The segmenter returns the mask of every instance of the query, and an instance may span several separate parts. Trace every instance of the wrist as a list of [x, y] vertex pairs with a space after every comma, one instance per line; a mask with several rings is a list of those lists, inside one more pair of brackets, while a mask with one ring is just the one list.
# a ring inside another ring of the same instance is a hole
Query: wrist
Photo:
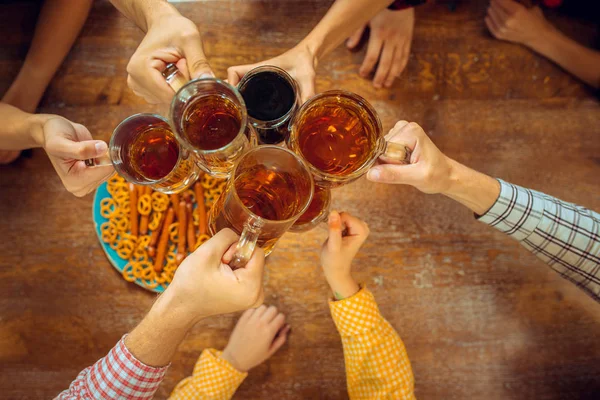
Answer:
[[155, 8], [147, 11], [144, 16], [145, 18], [146, 28], [145, 30], [146, 32], [152, 28], [157, 22], [166, 17], [177, 16], [181, 16], [178, 10], [172, 5], [164, 1], [157, 4]]
[[27, 129], [30, 136], [31, 140], [35, 147], [45, 148], [45, 142], [44, 127], [47, 121], [53, 118], [60, 118], [54, 115], [42, 114], [29, 114], [27, 118]]
[[561, 41], [562, 33], [556, 29], [552, 25], [548, 23], [548, 27], [528, 41], [523, 42], [523, 46], [524, 45], [534, 51], [548, 57], [553, 51], [553, 49], [557, 47], [557, 42]]
[[332, 277], [326, 277], [331, 290], [336, 300], [341, 300], [352, 296], [360, 290], [360, 286], [358, 284], [350, 274], [345, 274], [347, 275]]
[[168, 322], [171, 327], [178, 330], [187, 332], [190, 329], [198, 322], [206, 317], [190, 310], [186, 303], [174, 296], [167, 290], [164, 294], [159, 297], [152, 307], [148, 315], [149, 318], [164, 323]]
[[248, 372], [249, 368], [247, 368], [241, 365], [240, 364], [232, 353], [227, 346], [223, 351], [221, 355], [221, 358], [226, 361], [234, 368], [238, 371], [243, 373]]

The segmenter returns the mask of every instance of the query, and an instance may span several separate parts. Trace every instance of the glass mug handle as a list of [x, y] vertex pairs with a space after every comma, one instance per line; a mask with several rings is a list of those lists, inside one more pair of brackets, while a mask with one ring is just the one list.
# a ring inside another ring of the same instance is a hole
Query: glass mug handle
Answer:
[[400, 143], [396, 143], [388, 141], [384, 141], [383, 150], [379, 156], [384, 162], [394, 164], [410, 164], [411, 157], [412, 151], [407, 145]]
[[250, 260], [256, 247], [260, 232], [260, 227], [253, 226], [248, 222], [244, 224], [244, 228], [237, 245], [236, 250], [229, 265], [233, 270], [243, 268]]
[[182, 74], [174, 63], [169, 63], [162, 72], [163, 77], [164, 77], [166, 82], [167, 82], [176, 94], [188, 81], [183, 74]]

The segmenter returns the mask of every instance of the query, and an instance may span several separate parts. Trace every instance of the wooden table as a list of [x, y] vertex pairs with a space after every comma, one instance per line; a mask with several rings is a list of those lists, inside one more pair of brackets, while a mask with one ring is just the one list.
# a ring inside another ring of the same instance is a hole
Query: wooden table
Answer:
[[[374, 291], [382, 312], [403, 337], [415, 371], [417, 397], [424, 399], [584, 399], [600, 393], [600, 306], [510, 239], [475, 220], [468, 211], [445, 197], [424, 195], [409, 187], [377, 185], [364, 180], [335, 191], [334, 208], [351, 211], [369, 222], [372, 234], [355, 263], [356, 275]], [[461, 3], [454, 14], [443, 6], [419, 8], [411, 59], [401, 79], [391, 90], [376, 90], [356, 73], [365, 52], [351, 53], [341, 47], [319, 65], [317, 89], [345, 88], [366, 97], [377, 109], [387, 130], [400, 118], [420, 122], [445, 153], [478, 170], [600, 211], [600, 106], [590, 91], [555, 65], [519, 46], [494, 40], [484, 28], [485, 0]], [[156, 296], [124, 281], [106, 260], [94, 232], [91, 215], [92, 197], [76, 198], [66, 193], [42, 150], [35, 150], [32, 158], [0, 169], [0, 397], [4, 399], [48, 399], [69, 385], [79, 371], [99, 359], [144, 316]], [[317, 229], [304, 235], [286, 234], [269, 260], [265, 277], [266, 301], [284, 311], [293, 327], [289, 343], [266, 363], [252, 371], [237, 393], [239, 399], [338, 399], [347, 397], [341, 344], [326, 304], [328, 290], [318, 264], [318, 250], [326, 231]], [[97, 137], [106, 138], [121, 119], [136, 112], [165, 110], [145, 104], [127, 88], [125, 67], [143, 34], [105, 1], [97, 1], [83, 32], [47, 92], [39, 111], [59, 114], [87, 125]], [[208, 1], [178, 4], [178, 8], [202, 28], [206, 50], [218, 77], [224, 77], [227, 66], [258, 61], [279, 54], [299, 41], [325, 12], [330, 1]], [[33, 3], [13, 3], [0, 6], [2, 36], [0, 48], [0, 94], [7, 88], [25, 54], [38, 7]], [[183, 342], [156, 397], [166, 398], [176, 383], [191, 372], [195, 360], [205, 346], [223, 348], [238, 316], [229, 315], [202, 321]], [[590, 24], [559, 20], [575, 37], [588, 42], [596, 32]]]

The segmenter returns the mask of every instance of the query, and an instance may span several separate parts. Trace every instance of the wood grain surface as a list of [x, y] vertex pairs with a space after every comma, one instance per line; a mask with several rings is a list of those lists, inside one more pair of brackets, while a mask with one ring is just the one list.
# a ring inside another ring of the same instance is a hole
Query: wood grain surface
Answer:
[[[355, 262], [356, 275], [373, 290], [382, 311], [405, 341], [415, 373], [418, 399], [591, 399], [600, 392], [600, 306], [561, 278], [517, 243], [473, 219], [469, 212], [445, 197], [424, 195], [409, 187], [376, 185], [364, 179], [334, 192], [334, 208], [354, 213], [369, 222], [372, 234]], [[400, 80], [389, 90], [377, 90], [356, 74], [365, 52], [351, 53], [341, 47], [318, 65], [318, 91], [340, 87], [368, 98], [379, 112], [386, 131], [400, 118], [420, 122], [443, 152], [478, 170], [600, 211], [600, 103], [586, 87], [556, 66], [522, 47], [492, 39], [483, 23], [487, 1], [462, 1], [453, 13], [445, 5], [419, 7], [411, 58]], [[43, 151], [37, 149], [31, 158], [0, 168], [0, 399], [46, 399], [66, 388], [79, 371], [99, 359], [144, 316], [156, 296], [124, 281], [108, 263], [94, 234], [91, 209], [92, 197], [76, 198], [66, 193]], [[235, 396], [242, 399], [347, 399], [341, 343], [327, 309], [327, 286], [319, 267], [318, 250], [326, 232], [319, 228], [303, 235], [287, 234], [269, 259], [265, 279], [267, 302], [284, 310], [293, 329], [288, 344], [263, 365], [252, 371]], [[143, 34], [105, 1], [96, 1], [83, 32], [47, 91], [39, 112], [56, 113], [86, 125], [96, 137], [107, 139], [118, 122], [133, 113], [166, 110], [146, 104], [127, 88], [125, 67]], [[210, 0], [176, 4], [182, 13], [197, 23], [204, 34], [205, 48], [217, 76], [224, 77], [227, 66], [264, 60], [296, 44], [324, 14], [331, 1], [271, 0]], [[10, 2], [0, 5], [0, 94], [7, 89], [26, 53], [39, 6], [35, 2]], [[238, 316], [229, 315], [205, 320], [195, 327], [181, 346], [156, 397], [165, 399], [177, 382], [189, 374], [203, 347], [223, 348]], [[586, 44], [598, 33], [590, 23], [552, 17], [555, 23]]]

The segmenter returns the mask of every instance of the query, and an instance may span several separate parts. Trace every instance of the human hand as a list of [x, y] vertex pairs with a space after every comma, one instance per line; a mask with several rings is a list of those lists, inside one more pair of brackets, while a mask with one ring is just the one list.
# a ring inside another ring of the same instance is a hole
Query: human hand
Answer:
[[356, 293], [360, 288], [352, 276], [351, 271], [351, 264], [358, 251], [369, 235], [369, 229], [367, 224], [363, 221], [345, 212], [339, 213], [336, 211], [332, 211], [329, 216], [328, 222], [329, 234], [328, 238], [323, 245], [321, 251], [321, 263], [326, 279], [332, 290], [336, 299], [341, 299], [349, 297]]
[[[391, 87], [395, 79], [402, 73], [408, 62], [413, 34], [415, 17], [413, 8], [394, 11], [386, 9], [379, 12], [368, 24], [370, 28], [370, 35], [366, 55], [359, 71], [360, 75], [365, 78], [369, 76], [378, 62], [377, 70], [373, 79], [373, 84], [376, 88]], [[348, 48], [353, 49], [359, 44], [366, 26], [362, 26], [345, 42]]]
[[162, 72], [169, 63], [175, 63], [180, 72], [189, 80], [201, 77], [210, 77], [214, 76], [203, 50], [202, 39], [197, 27], [193, 22], [174, 11], [164, 15], [152, 21], [144, 38], [130, 60], [127, 66], [128, 77], [127, 81], [128, 85], [136, 95], [144, 98], [147, 102], [155, 104], [171, 102], [174, 92], [162, 76]]
[[542, 40], [546, 40], [547, 33], [555, 29], [544, 17], [542, 10], [538, 7], [527, 8], [518, 2], [511, 0], [491, 0], [487, 12], [485, 19], [485, 24], [495, 38], [521, 44], [532, 47], [536, 41]]
[[230, 67], [227, 71], [228, 75], [228, 82], [234, 86], [238, 84], [244, 75], [251, 70], [259, 66], [266, 65], [271, 65], [276, 66], [284, 70], [292, 76], [298, 84], [300, 92], [301, 101], [304, 102], [309, 98], [315, 94], [315, 71], [317, 64], [317, 60], [309, 48], [302, 44], [299, 45], [276, 57], [257, 63]]
[[372, 181], [383, 183], [406, 184], [413, 186], [425, 193], [442, 193], [450, 187], [452, 168], [454, 161], [445, 156], [435, 145], [419, 125], [413, 122], [399, 121], [385, 137], [388, 141], [405, 145], [412, 150], [410, 164], [406, 165], [388, 164], [381, 163], [368, 171], [367, 178]]
[[81, 197], [91, 192], [114, 173], [113, 165], [100, 166], [92, 168], [86, 167], [84, 160], [99, 157], [106, 154], [108, 147], [104, 141], [98, 140], [93, 140], [92, 135], [86, 127], [58, 116], [52, 116], [44, 122], [42, 126], [43, 146], [50, 160], [66, 189], [75, 195]]
[[290, 330], [290, 325], [285, 323], [285, 315], [278, 311], [276, 307], [262, 305], [255, 309], [250, 309], [244, 312], [238, 321], [231, 335], [228, 343], [222, 354], [222, 358], [228, 361], [238, 371], [245, 372], [257, 366], [269, 358], [286, 342], [288, 334]]
[[172, 282], [164, 294], [176, 300], [172, 303], [181, 305], [182, 314], [190, 317], [195, 321], [209, 316], [234, 312], [247, 309], [262, 304], [263, 298], [263, 290], [262, 279], [265, 259], [263, 249], [256, 248], [252, 257], [245, 267], [234, 270], [228, 265], [235, 253], [238, 236], [231, 229], [223, 229], [186, 258], [178, 268]]

